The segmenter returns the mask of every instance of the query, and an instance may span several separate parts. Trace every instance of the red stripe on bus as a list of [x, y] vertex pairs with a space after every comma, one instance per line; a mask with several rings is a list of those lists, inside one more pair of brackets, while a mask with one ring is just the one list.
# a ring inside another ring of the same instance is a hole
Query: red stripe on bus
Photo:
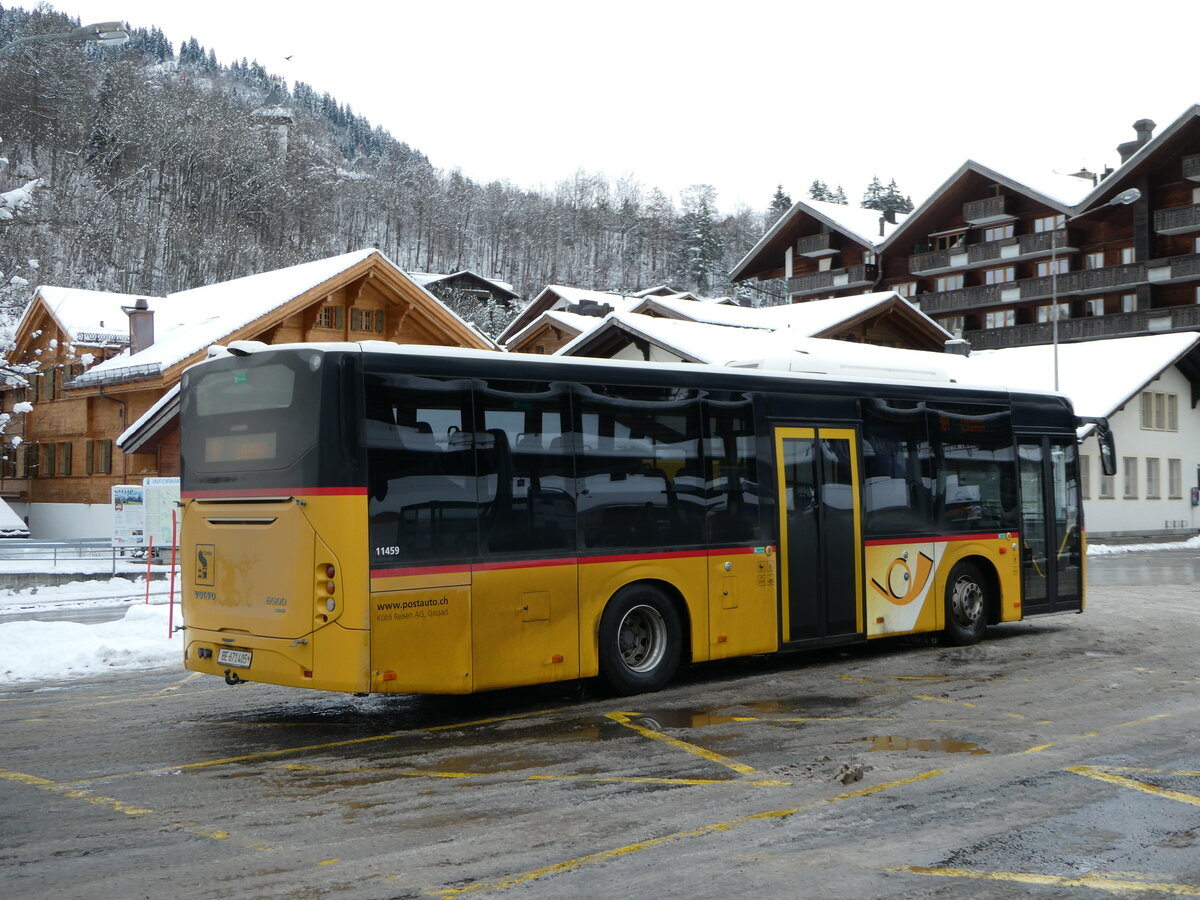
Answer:
[[917, 537], [865, 540], [865, 546], [883, 546], [919, 543], [986, 540], [1015, 540], [1019, 537], [1019, 533], [1015, 531], [1001, 533], [995, 532], [975, 534], [926, 537]]
[[350, 487], [268, 488], [217, 490], [193, 491], [182, 491], [182, 497], [190, 499], [210, 499], [255, 497], [298, 496], [366, 496], [367, 490], [364, 486]]
[[591, 564], [645, 560], [671, 559], [754, 554], [760, 549], [756, 547], [736, 547], [714, 550], [700, 550], [590, 557], [569, 557], [548, 559], [520, 560], [445, 566], [413, 567], [371, 571], [372, 579], [420, 575], [458, 574], [470, 571], [494, 571], [512, 569], [536, 568], [580, 564]]

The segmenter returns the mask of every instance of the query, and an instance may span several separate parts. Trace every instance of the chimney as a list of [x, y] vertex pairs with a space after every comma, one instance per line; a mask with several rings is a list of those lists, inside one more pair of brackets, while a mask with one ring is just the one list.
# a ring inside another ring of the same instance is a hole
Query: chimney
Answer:
[[149, 308], [147, 298], [138, 298], [132, 307], [121, 307], [129, 318], [130, 334], [130, 354], [133, 355], [151, 346], [154, 342], [154, 326], [153, 322], [154, 314]]
[[1136, 135], [1136, 140], [1120, 144], [1117, 148], [1122, 164], [1126, 161], [1151, 139], [1156, 123], [1149, 119], [1142, 119], [1132, 124]]
[[970, 355], [971, 351], [971, 347], [970, 342], [960, 337], [955, 338], [944, 342], [944, 351], [951, 354], [960, 355], [966, 357]]

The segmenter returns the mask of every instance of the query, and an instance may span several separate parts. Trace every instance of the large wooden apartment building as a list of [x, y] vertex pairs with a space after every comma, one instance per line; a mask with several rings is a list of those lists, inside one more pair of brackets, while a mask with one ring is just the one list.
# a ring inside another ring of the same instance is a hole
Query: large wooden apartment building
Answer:
[[1136, 139], [1120, 146], [1123, 161], [1117, 169], [1085, 180], [1055, 174], [1058, 184], [1047, 190], [969, 160], [908, 217], [868, 235], [845, 224], [850, 211], [839, 213], [815, 202], [797, 202], [735, 268], [733, 280], [786, 278], [786, 292], [793, 302], [891, 289], [912, 300], [921, 310], [978, 349], [1051, 343], [1054, 329], [1062, 341], [1200, 329], [1200, 106], [1194, 106], [1155, 136], [1152, 121], [1135, 122]]

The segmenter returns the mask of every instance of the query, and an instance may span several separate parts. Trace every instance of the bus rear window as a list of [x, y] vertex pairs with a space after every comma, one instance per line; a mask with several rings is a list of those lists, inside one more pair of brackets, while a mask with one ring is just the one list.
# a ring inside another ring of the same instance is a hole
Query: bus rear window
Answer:
[[287, 408], [292, 404], [295, 387], [296, 372], [282, 364], [270, 364], [210, 373], [202, 378], [196, 388], [196, 414], [201, 417]]

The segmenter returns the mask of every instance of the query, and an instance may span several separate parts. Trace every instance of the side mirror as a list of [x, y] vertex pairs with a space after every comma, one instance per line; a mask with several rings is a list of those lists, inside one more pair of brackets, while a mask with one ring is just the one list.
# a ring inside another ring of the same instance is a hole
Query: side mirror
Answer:
[[1095, 426], [1102, 471], [1105, 476], [1115, 476], [1117, 471], [1117, 462], [1114, 438], [1106, 417], [1079, 417], [1078, 421], [1083, 424], [1090, 424]]

